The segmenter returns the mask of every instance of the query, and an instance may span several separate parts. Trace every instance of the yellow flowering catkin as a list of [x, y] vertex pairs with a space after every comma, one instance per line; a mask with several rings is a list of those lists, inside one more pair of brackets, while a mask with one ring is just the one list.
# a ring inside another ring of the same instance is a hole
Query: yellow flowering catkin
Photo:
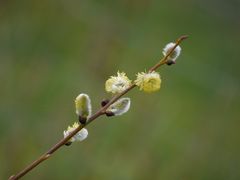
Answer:
[[161, 85], [161, 79], [159, 73], [153, 71], [153, 72], [148, 73], [142, 72], [137, 74], [137, 79], [135, 81], [136, 85], [139, 86], [140, 90], [142, 90], [146, 92], [154, 92], [160, 89]]

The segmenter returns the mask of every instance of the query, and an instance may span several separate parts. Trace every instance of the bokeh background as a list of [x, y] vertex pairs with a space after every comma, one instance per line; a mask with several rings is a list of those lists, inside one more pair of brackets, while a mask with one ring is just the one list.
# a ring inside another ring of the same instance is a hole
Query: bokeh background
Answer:
[[130, 78], [134, 79], [137, 72], [145, 70], [157, 62], [166, 43], [173, 41], [181, 35], [187, 34], [191, 37], [181, 45], [183, 50], [176, 66], [163, 66], [160, 71], [163, 80], [161, 91], [151, 94], [146, 94], [135, 89], [126, 96], [132, 97], [132, 106], [128, 113], [120, 117], [108, 118], [102, 117], [88, 127], [89, 135], [87, 140], [59, 150], [53, 157], [30, 173], [22, 179], [48, 179], [127, 180], [163, 179], [172, 180], [178, 179], [211, 180], [235, 180], [240, 179], [240, 94], [239, 48], [240, 36], [240, 0], [185, 0], [179, 1], [137, 0], [105, 1], [89, 0], [30, 0], [1, 0], [0, 5], [0, 144], [0, 179], [6, 179], [26, 166], [60, 139], [64, 129], [75, 121], [74, 99], [80, 93], [85, 92], [91, 96], [94, 110], [98, 109], [101, 99], [112, 96], [104, 92], [104, 82], [110, 75], [114, 75], [118, 70], [126, 72]]

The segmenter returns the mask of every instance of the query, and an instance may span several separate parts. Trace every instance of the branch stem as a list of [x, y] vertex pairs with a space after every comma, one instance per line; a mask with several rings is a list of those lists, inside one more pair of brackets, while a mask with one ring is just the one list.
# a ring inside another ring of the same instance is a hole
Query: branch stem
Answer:
[[[50, 158], [54, 152], [55, 152], [61, 147], [66, 144], [69, 140], [83, 128], [92, 122], [100, 116], [105, 114], [105, 112], [109, 106], [115, 102], [131, 90], [136, 87], [136, 84], [132, 84], [131, 86], [119, 94], [116, 95], [112, 97], [112, 98], [106, 105], [102, 107], [94, 114], [87, 120], [86, 124], [81, 124], [73, 131], [66, 137], [62, 139], [57, 143], [53, 146], [46, 152], [37, 159], [30, 164], [25, 168], [17, 174], [10, 177], [9, 176], [9, 180], [15, 180], [19, 179], [25, 175], [41, 163], [46, 160]], [[166, 64], [168, 58], [174, 50], [183, 40], [187, 38], [187, 36], [180, 36], [182, 37], [178, 38], [176, 42], [174, 47], [169, 51], [167, 55], [162, 58], [158, 63], [151, 68], [150, 67], [149, 72], [155, 71], [157, 69], [161, 66], [165, 64]]]

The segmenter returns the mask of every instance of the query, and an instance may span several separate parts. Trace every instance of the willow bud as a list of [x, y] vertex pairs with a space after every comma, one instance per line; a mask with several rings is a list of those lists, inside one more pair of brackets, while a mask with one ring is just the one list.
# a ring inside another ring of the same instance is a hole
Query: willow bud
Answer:
[[115, 115], [116, 116], [121, 115], [125, 113], [129, 110], [131, 102], [130, 98], [121, 98], [111, 105], [110, 105], [106, 111], [106, 115], [109, 116]]
[[[168, 57], [168, 65], [170, 65], [175, 64], [176, 60], [179, 56], [181, 52], [181, 47], [179, 46], [177, 46]], [[163, 55], [166, 56], [172, 49], [173, 47], [174, 49], [175, 43], [169, 43], [164, 47], [163, 51]]]
[[75, 100], [76, 112], [76, 113], [79, 117], [80, 122], [83, 123], [91, 116], [92, 110], [91, 105], [91, 101], [88, 95], [86, 94], [81, 94], [77, 96]]

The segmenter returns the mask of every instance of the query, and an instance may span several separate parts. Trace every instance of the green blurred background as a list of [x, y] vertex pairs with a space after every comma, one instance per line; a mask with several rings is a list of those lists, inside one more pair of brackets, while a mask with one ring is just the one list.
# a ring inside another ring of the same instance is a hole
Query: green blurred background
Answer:
[[6, 179], [26, 166], [61, 138], [63, 130], [75, 121], [74, 98], [80, 93], [85, 92], [91, 96], [94, 110], [99, 109], [99, 102], [110, 95], [104, 92], [104, 82], [110, 75], [114, 75], [118, 70], [126, 72], [133, 80], [137, 72], [147, 69], [157, 62], [166, 43], [173, 41], [181, 35], [187, 34], [191, 37], [182, 44], [182, 53], [175, 66], [165, 66], [159, 70], [163, 80], [161, 91], [151, 94], [146, 94], [135, 89], [127, 95], [132, 98], [132, 106], [128, 113], [120, 117], [108, 118], [102, 117], [88, 127], [89, 135], [87, 140], [59, 150], [53, 157], [30, 173], [22, 179], [40, 179], [137, 180], [155, 179], [174, 180], [184, 179], [205, 180], [235, 180], [240, 179], [240, 125], [239, 121], [240, 95], [239, 47], [240, 37], [240, 0], [194, 0], [190, 1], [124, 0], [119, 1], [75, 0], [20, 0], [1, 0], [0, 5], [0, 146], [0, 179]]

